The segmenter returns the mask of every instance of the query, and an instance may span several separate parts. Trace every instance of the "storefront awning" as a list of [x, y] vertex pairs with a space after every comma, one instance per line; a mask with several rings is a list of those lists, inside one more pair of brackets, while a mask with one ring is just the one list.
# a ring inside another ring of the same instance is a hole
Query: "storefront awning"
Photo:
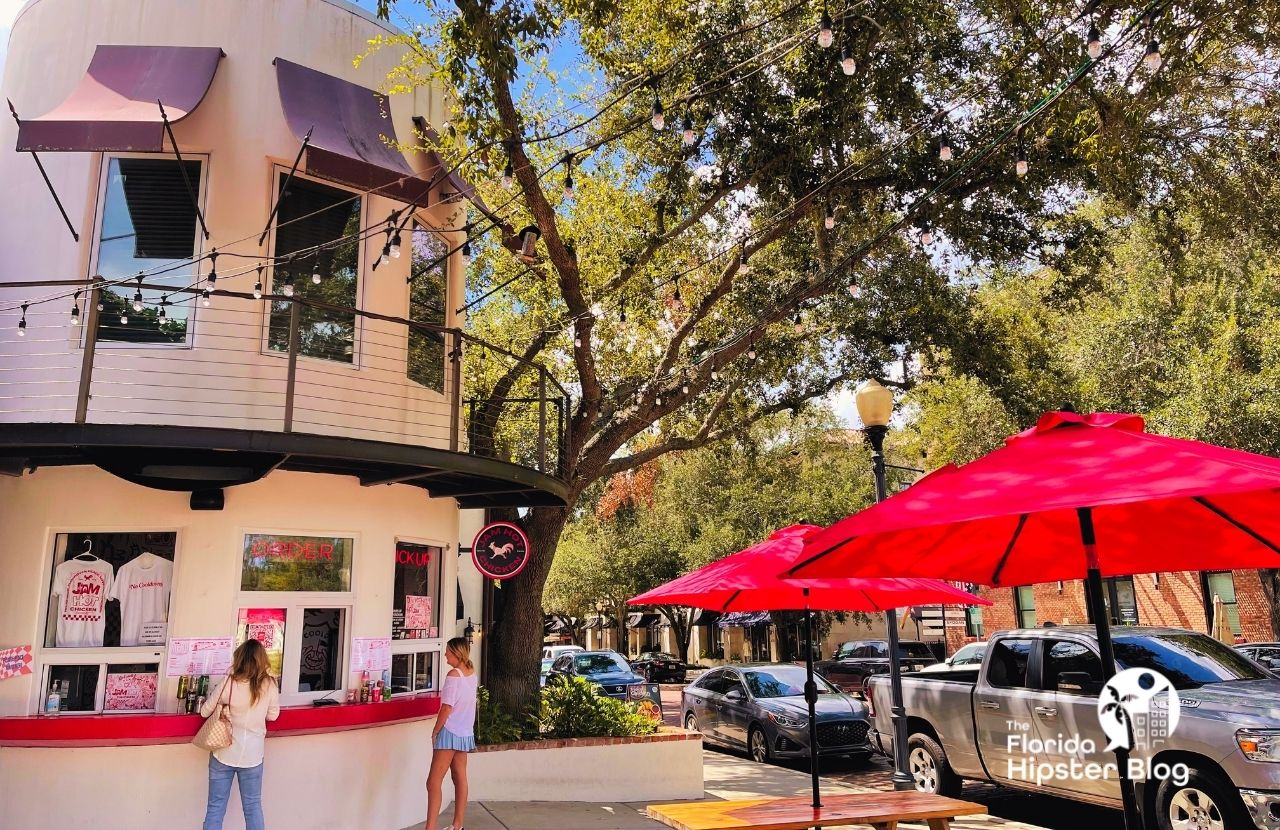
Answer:
[[613, 617], [607, 616], [594, 616], [589, 618], [584, 627], [585, 630], [592, 630], [611, 629], [616, 627], [616, 621]]
[[567, 632], [573, 631], [573, 618], [558, 614], [544, 615], [544, 634]]
[[659, 622], [659, 615], [652, 613], [631, 612], [627, 615], [626, 624], [626, 628], [646, 628]]
[[771, 623], [770, 612], [761, 611], [759, 612], [732, 612], [724, 614], [717, 623], [720, 628], [741, 627], [750, 627]]
[[199, 105], [210, 85], [224, 51], [217, 47], [98, 45], [81, 82], [55, 109], [39, 117], [22, 119], [18, 134], [16, 150], [41, 152], [58, 151], [80, 152], [109, 151], [162, 152], [165, 131], [158, 102], [162, 102], [171, 124], [183, 118]]
[[691, 620], [690, 626], [705, 625], [710, 625], [715, 623], [721, 615], [720, 612], [707, 609], [700, 609]]
[[379, 194], [406, 203], [426, 204], [429, 183], [414, 172], [402, 154], [390, 144], [397, 140], [386, 96], [375, 91], [281, 58], [275, 58], [277, 84], [283, 112], [290, 129], [300, 140], [311, 131], [311, 138], [307, 148], [305, 170], [308, 174], [362, 190], [377, 189]]

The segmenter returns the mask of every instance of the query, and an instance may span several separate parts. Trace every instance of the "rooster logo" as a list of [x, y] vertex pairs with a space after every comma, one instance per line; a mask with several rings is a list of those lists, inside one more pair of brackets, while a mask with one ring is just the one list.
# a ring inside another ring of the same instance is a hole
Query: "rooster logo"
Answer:
[[489, 543], [488, 547], [494, 559], [500, 558], [507, 559], [514, 550], [514, 543], [509, 542], [500, 546], [494, 543]]

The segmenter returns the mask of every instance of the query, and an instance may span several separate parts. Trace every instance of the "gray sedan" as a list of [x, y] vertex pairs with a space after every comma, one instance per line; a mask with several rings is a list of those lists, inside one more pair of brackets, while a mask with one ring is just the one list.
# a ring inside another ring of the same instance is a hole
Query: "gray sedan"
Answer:
[[[725, 747], [747, 751], [753, 760], [763, 763], [775, 759], [809, 757], [808, 713], [803, 694], [805, 670], [797, 665], [760, 665], [739, 667], [721, 667], [708, 672], [684, 689], [682, 695], [682, 722], [687, 729], [701, 732], [705, 741]], [[868, 757], [872, 750], [867, 738], [870, 724], [865, 704], [841, 692], [821, 677], [815, 676], [820, 694], [816, 705], [819, 754]]]

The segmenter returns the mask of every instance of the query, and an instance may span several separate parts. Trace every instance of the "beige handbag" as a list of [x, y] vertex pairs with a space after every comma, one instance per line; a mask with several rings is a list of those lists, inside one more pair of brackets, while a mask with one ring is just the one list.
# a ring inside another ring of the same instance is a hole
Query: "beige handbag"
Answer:
[[204, 750], [212, 752], [229, 747], [233, 741], [232, 725], [229, 715], [230, 695], [233, 682], [229, 675], [224, 683], [224, 687], [227, 692], [227, 700], [225, 704], [219, 699], [214, 711], [206, 720], [192, 740], [194, 745]]

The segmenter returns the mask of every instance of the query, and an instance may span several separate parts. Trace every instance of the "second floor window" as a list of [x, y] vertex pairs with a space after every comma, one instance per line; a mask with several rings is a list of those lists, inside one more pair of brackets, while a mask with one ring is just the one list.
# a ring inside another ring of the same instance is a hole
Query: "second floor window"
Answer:
[[1015, 588], [1015, 604], [1018, 620], [1018, 627], [1023, 628], [1032, 628], [1037, 626], [1034, 586], [1029, 585]]
[[[293, 296], [345, 308], [355, 308], [359, 273], [359, 236], [362, 211], [362, 197], [343, 190], [295, 177], [280, 194], [273, 253], [276, 260], [273, 285], [275, 295], [286, 295], [291, 284]], [[302, 304], [299, 308], [299, 353], [304, 356], [348, 363], [354, 362], [356, 319], [355, 313], [337, 312]], [[267, 345], [274, 351], [288, 352], [291, 301], [272, 302]], [[281, 173], [277, 187], [283, 189], [284, 177]]]
[[155, 344], [184, 344], [187, 340], [188, 316], [192, 302], [188, 293], [168, 297], [173, 304], [161, 306], [163, 291], [142, 288], [143, 306], [139, 311], [132, 306], [139, 287], [132, 278], [143, 272], [146, 284], [171, 284], [180, 289], [192, 283], [196, 267], [188, 261], [199, 253], [197, 215], [187, 184], [199, 195], [202, 185], [202, 162], [186, 158], [181, 166], [175, 159], [124, 157], [110, 157], [106, 159], [95, 271], [110, 282], [123, 281], [102, 292], [98, 338], [103, 341]]
[[[447, 254], [450, 248], [442, 239], [427, 228], [414, 222], [412, 234], [411, 258], [411, 279], [408, 317], [413, 321], [441, 325], [445, 323], [445, 305], [447, 297]], [[409, 379], [427, 388], [443, 392], [445, 379], [445, 341], [441, 334], [431, 330], [410, 328], [408, 346], [407, 375]]]

